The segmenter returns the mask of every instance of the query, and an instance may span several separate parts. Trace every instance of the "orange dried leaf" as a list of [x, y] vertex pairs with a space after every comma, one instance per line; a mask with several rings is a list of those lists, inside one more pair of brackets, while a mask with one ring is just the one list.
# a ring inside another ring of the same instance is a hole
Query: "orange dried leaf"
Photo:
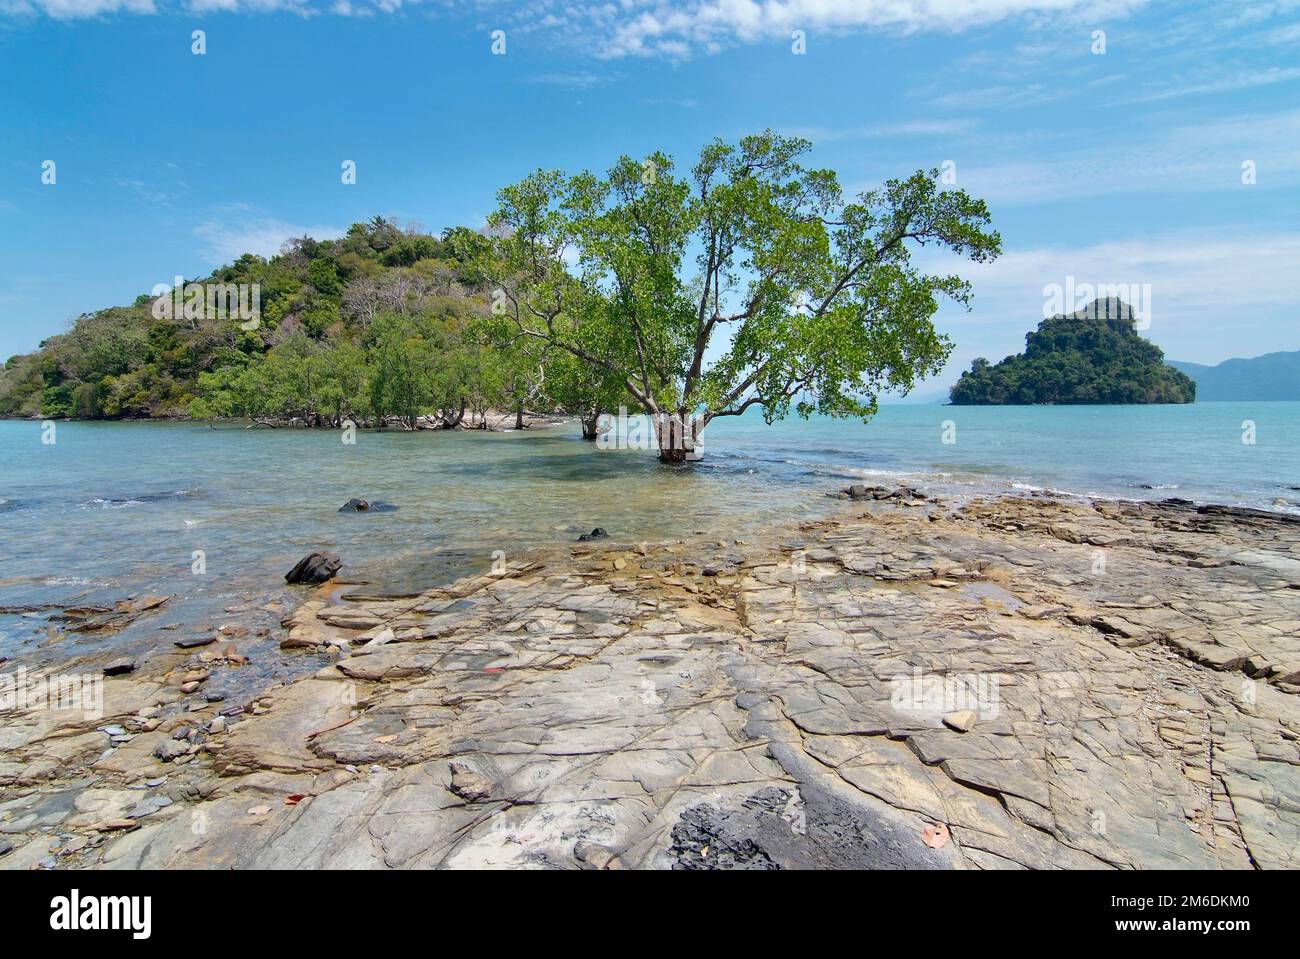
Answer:
[[922, 831], [922, 838], [924, 843], [931, 848], [938, 849], [943, 847], [948, 843], [950, 836], [949, 830], [946, 824], [939, 823], [925, 826]]

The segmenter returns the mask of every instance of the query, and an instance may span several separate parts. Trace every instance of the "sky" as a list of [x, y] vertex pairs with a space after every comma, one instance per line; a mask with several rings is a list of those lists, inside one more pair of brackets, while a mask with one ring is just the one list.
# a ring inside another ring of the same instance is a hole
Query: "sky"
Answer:
[[[439, 229], [484, 223], [499, 188], [538, 168], [603, 170], [619, 156], [664, 151], [686, 167], [703, 144], [769, 128], [812, 140], [811, 164], [834, 169], [850, 194], [950, 161], [956, 186], [987, 200], [1005, 252], [994, 264], [973, 266], [921, 250], [919, 262], [972, 280], [972, 309], [944, 305], [935, 322], [957, 344], [947, 368], [917, 393], [948, 386], [979, 355], [995, 360], [1023, 349], [1024, 335], [1042, 320], [1049, 285], [1126, 284], [1149, 290], [1147, 335], [1173, 359], [1208, 363], [1300, 347], [1300, 0], [602, 0], [0, 0], [0, 357], [31, 350], [82, 313], [127, 302], [178, 275], [197, 277], [247, 251], [271, 256], [290, 235], [326, 238], [379, 213]], [[342, 163], [356, 164], [356, 183], [341, 183]], [[198, 29], [207, 52], [194, 53]]]

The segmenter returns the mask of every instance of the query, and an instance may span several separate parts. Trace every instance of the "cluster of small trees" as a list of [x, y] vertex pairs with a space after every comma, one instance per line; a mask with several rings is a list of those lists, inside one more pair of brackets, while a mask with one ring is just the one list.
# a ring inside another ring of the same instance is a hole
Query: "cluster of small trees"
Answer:
[[484, 265], [492, 249], [492, 239], [467, 228], [448, 229], [439, 238], [376, 216], [336, 241], [291, 240], [279, 255], [268, 260], [248, 253], [201, 283], [258, 285], [261, 309], [256, 323], [240, 323], [233, 318], [157, 310], [155, 296], [142, 294], [133, 305], [81, 316], [68, 332], [45, 341], [37, 353], [11, 358], [0, 378], [0, 414], [83, 418], [187, 415], [201, 419], [244, 418], [267, 425], [335, 426], [346, 420], [367, 425], [485, 427], [491, 410], [514, 412], [516, 425], [526, 426], [525, 411], [558, 409], [592, 416], [583, 374], [567, 357], [552, 363], [544, 346], [512, 334], [493, 316]]

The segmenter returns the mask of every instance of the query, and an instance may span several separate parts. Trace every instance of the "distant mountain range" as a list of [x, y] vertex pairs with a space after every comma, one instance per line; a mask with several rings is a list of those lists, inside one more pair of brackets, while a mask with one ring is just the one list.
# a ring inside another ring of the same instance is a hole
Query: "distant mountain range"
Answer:
[[1187, 374], [1197, 385], [1196, 397], [1197, 401], [1239, 401], [1300, 400], [1300, 351], [1271, 353], [1248, 359], [1237, 358], [1226, 360], [1214, 366], [1179, 361], [1167, 360], [1167, 364]]

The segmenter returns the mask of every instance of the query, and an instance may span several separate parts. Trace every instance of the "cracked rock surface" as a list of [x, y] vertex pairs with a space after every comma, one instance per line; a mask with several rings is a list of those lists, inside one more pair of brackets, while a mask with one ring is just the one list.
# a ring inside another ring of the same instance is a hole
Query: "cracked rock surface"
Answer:
[[626, 551], [610, 540], [541, 555], [413, 597], [318, 597], [296, 611], [284, 646], [333, 650], [337, 659], [314, 676], [264, 693], [248, 709], [211, 724], [223, 704], [178, 703], [155, 672], [187, 668], [183, 659], [106, 681], [105, 716], [93, 720], [36, 712], [6, 714], [0, 727], [0, 838], [13, 845], [0, 868], [66, 867], [337, 868], [1297, 868], [1300, 858], [1300, 525], [1281, 516], [1183, 504], [1090, 503], [1031, 497], [977, 500], [963, 507], [899, 497], [841, 505], [834, 517], [741, 545], [677, 543]]

